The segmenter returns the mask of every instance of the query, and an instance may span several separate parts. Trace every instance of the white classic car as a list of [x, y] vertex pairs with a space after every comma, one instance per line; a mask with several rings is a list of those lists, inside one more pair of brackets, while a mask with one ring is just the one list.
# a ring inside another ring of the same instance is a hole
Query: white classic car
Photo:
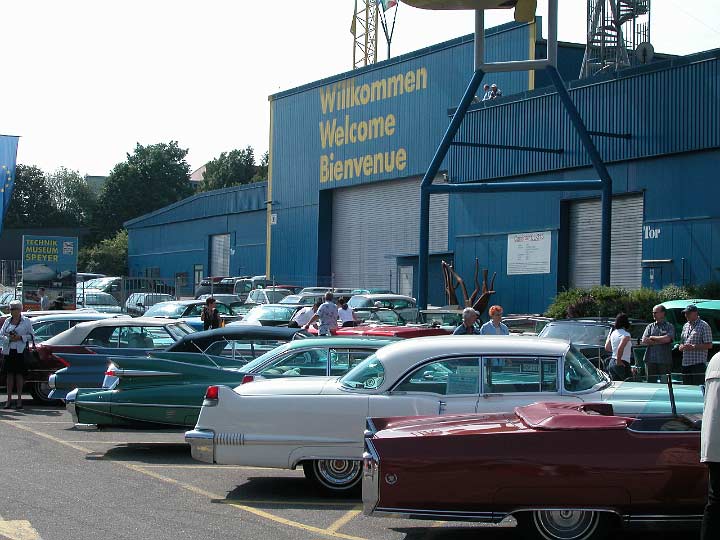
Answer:
[[[357, 487], [362, 473], [363, 436], [367, 417], [415, 416], [477, 412], [501, 412], [538, 401], [610, 401], [618, 414], [670, 413], [669, 388], [660, 384], [612, 382], [566, 341], [520, 336], [433, 336], [394, 343], [380, 349], [341, 378], [314, 377], [253, 382], [234, 388], [215, 386], [209, 388], [195, 429], [184, 434], [195, 459], [209, 463], [293, 469], [301, 463], [307, 477], [325, 491], [340, 493]], [[675, 388], [678, 412], [695, 413], [702, 411], [703, 397], [699, 386]]]

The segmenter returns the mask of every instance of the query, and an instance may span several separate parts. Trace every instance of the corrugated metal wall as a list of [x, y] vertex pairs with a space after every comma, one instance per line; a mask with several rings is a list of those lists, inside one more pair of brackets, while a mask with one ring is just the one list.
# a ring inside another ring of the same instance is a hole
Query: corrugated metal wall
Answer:
[[[271, 272], [278, 280], [309, 285], [330, 272], [328, 253], [318, 253], [318, 237], [325, 238], [324, 230], [330, 230], [332, 212], [319, 212], [319, 190], [422, 175], [448, 122], [447, 110], [458, 103], [472, 72], [472, 35], [452, 41], [272, 96], [272, 153], [273, 213], [277, 213], [277, 224], [272, 227]], [[535, 26], [512, 24], [489, 30], [486, 51], [488, 58], [509, 60], [528, 58], [531, 40], [535, 40]], [[370, 140], [339, 145], [334, 137], [331, 146], [327, 134], [332, 127], [346, 129], [346, 115], [349, 129], [355, 123], [390, 119], [390, 131]], [[380, 153], [390, 161], [400, 150], [407, 156], [387, 172], [364, 171], [362, 159]], [[497, 74], [494, 79], [508, 94], [528, 89], [528, 73]], [[344, 167], [341, 181], [321, 177], [331, 164], [345, 160], [356, 160], [359, 167], [346, 177]], [[394, 85], [400, 75], [404, 84], [402, 95]], [[356, 90], [358, 99], [368, 98], [366, 105], [356, 103]], [[385, 85], [385, 99], [380, 99], [381, 85]], [[328, 96], [334, 96], [332, 111]], [[347, 84], [351, 90], [342, 92]]]
[[[609, 162], [713, 148], [720, 146], [720, 61], [720, 51], [711, 52], [678, 59], [622, 72], [612, 79], [583, 81], [573, 84], [570, 93], [589, 130], [631, 135], [631, 139], [595, 137], [595, 142], [604, 160]], [[538, 94], [529, 99], [480, 104], [467, 117], [456, 140], [555, 149], [563, 149], [563, 154], [467, 148], [453, 148], [449, 160], [452, 181], [474, 181], [586, 166], [590, 163], [579, 138], [567, 120], [566, 113], [556, 93]]]
[[266, 183], [250, 185], [202, 193], [126, 223], [129, 234], [129, 266], [131, 275], [144, 275], [146, 268], [157, 268], [161, 277], [172, 277], [181, 273], [187, 274], [190, 284], [193, 279], [195, 265], [203, 265], [203, 275], [209, 275], [210, 239], [211, 235], [230, 234], [230, 265], [229, 272], [233, 275], [252, 275], [263, 274], [265, 270]]

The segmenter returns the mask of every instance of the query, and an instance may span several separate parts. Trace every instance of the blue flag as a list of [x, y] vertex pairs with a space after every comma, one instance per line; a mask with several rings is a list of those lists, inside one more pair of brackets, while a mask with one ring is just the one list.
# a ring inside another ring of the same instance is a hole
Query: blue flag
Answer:
[[2, 224], [10, 203], [15, 181], [15, 175], [17, 151], [18, 141], [19, 137], [13, 136], [0, 135], [0, 189], [2, 205], [0, 215], [0, 233], [2, 230]]

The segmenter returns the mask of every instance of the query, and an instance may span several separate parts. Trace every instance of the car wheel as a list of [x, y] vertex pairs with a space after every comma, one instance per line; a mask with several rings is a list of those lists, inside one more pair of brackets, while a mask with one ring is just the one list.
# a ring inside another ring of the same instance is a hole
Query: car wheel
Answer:
[[540, 510], [532, 512], [526, 512], [516, 516], [520, 527], [526, 538], [536, 540], [600, 540], [608, 537], [613, 520], [613, 516], [606, 512], [566, 509], [561, 510]]
[[303, 462], [303, 468], [305, 476], [325, 493], [333, 495], [342, 495], [354, 492], [359, 488], [362, 475], [362, 462], [358, 460], [332, 459], [323, 459]]
[[29, 384], [29, 390], [34, 403], [44, 405], [62, 405], [62, 400], [52, 399], [48, 397], [51, 391], [51, 389], [47, 382], [35, 382]]

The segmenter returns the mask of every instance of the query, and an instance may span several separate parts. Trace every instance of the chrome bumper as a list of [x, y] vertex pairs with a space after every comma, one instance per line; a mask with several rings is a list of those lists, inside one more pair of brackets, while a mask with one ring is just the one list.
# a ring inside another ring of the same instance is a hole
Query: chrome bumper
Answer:
[[54, 373], [50, 375], [48, 379], [48, 386], [52, 389], [54, 390], [56, 387], [56, 376]]
[[78, 390], [74, 389], [65, 396], [66, 409], [70, 412], [74, 424], [78, 424], [79, 422], [77, 413], [76, 408], [76, 399]]
[[214, 464], [215, 435], [213, 431], [207, 430], [199, 430], [195, 430], [187, 431], [185, 434], [185, 441], [190, 445], [192, 458], [199, 461], [207, 463]]
[[363, 509], [364, 515], [372, 515], [377, 507], [379, 500], [379, 457], [370, 439], [371, 435], [365, 438], [365, 451], [363, 454], [363, 468], [362, 489]]

